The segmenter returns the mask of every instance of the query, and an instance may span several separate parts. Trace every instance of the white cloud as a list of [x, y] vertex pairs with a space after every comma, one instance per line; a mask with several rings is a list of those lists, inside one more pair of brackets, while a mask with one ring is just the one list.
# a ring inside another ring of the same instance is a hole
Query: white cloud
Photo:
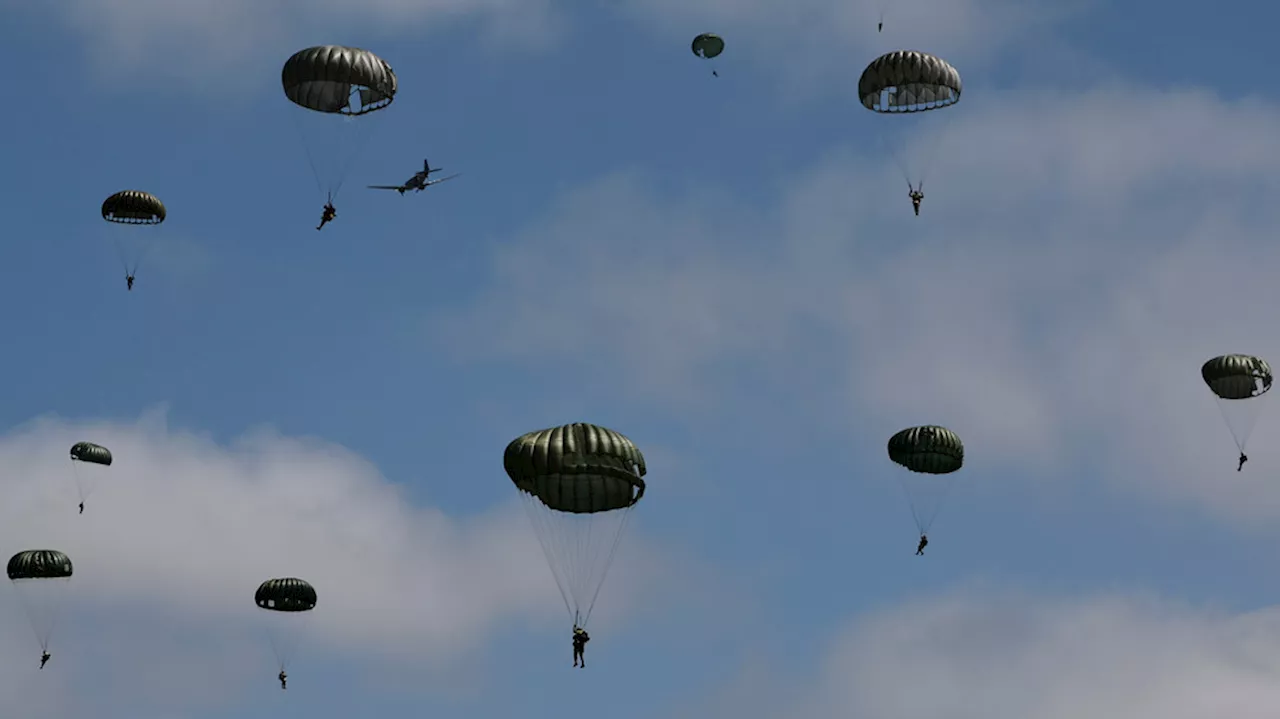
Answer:
[[[1231, 103], [1199, 90], [1164, 93], [1116, 84], [1076, 96], [1004, 94], [959, 107], [932, 167], [922, 216], [913, 218], [903, 185], [891, 167], [845, 151], [799, 177], [779, 180], [780, 207], [752, 207], [682, 187], [658, 196], [644, 177], [610, 177], [569, 195], [545, 220], [496, 253], [494, 282], [471, 307], [432, 321], [452, 346], [534, 362], [568, 363], [630, 388], [634, 396], [687, 407], [690, 397], [802, 393], [819, 403], [845, 385], [851, 414], [865, 414], [889, 433], [903, 424], [936, 421], [957, 428], [970, 446], [974, 471], [1013, 465], [1021, 476], [1054, 476], [1085, 461], [1123, 484], [1259, 518], [1280, 514], [1280, 489], [1257, 481], [1280, 462], [1262, 438], [1276, 425], [1264, 412], [1245, 473], [1236, 476], [1233, 445], [1197, 369], [1215, 353], [1249, 352], [1280, 359], [1280, 338], [1270, 331], [1280, 292], [1272, 277], [1280, 252], [1270, 238], [1280, 210], [1270, 199], [1279, 184], [1270, 169], [1280, 161], [1277, 108], [1249, 100]], [[811, 361], [840, 353], [847, 355], [847, 377], [813, 377]], [[743, 367], [764, 372], [743, 385]]]
[[[725, 69], [753, 65], [786, 78], [782, 89], [791, 96], [834, 89], [851, 95], [860, 72], [873, 57], [892, 49], [918, 49], [940, 54], [961, 68], [962, 74], [983, 68], [1012, 45], [1043, 42], [1041, 31], [1069, 15], [1084, 11], [1084, 5], [1046, 2], [1012, 2], [1008, 0], [799, 0], [781, 3], [770, 0], [627, 0], [622, 6], [624, 14], [686, 45], [699, 32], [715, 32], [726, 40], [726, 50], [717, 63]], [[883, 12], [884, 30], [877, 32], [877, 23]]]
[[[1063, 600], [1004, 591], [978, 590], [908, 604], [864, 617], [835, 636], [818, 677], [799, 678], [793, 687], [754, 668], [750, 702], [721, 699], [715, 705], [733, 705], [733, 714], [748, 719], [772, 717], [795, 719], [900, 719], [904, 717], [944, 717], [948, 719], [1048, 719], [1158, 717], [1163, 719], [1270, 718], [1280, 713], [1280, 615], [1274, 609], [1235, 615], [1149, 599], [1113, 596]], [[674, 716], [696, 716], [703, 707]], [[788, 697], [779, 708], [778, 696]]]
[[[36, 11], [49, 13], [86, 37], [94, 71], [132, 91], [144, 91], [159, 81], [182, 90], [196, 77], [207, 92], [210, 83], [225, 79], [226, 85], [245, 87], [244, 74], [261, 71], [264, 63], [282, 63], [291, 53], [306, 46], [320, 44], [360, 44], [344, 38], [367, 37], [392, 30], [421, 32], [471, 21], [479, 22], [480, 40], [539, 46], [549, 41], [559, 29], [548, 0], [370, 0], [361, 3], [344, 0], [183, 0], [69, 0]], [[4, 2], [16, 12], [26, 3]], [[385, 58], [396, 68], [396, 58]], [[259, 83], [251, 79], [249, 88]]]
[[[447, 664], [467, 663], [496, 631], [514, 619], [557, 627], [559, 598], [532, 529], [516, 501], [477, 517], [456, 520], [434, 509], [410, 506], [370, 463], [333, 444], [257, 430], [225, 447], [199, 435], [169, 430], [160, 412], [131, 425], [40, 420], [0, 439], [5, 502], [0, 507], [0, 540], [10, 554], [28, 548], [60, 548], [74, 559], [75, 573], [54, 641], [52, 664], [37, 675], [38, 644], [11, 589], [0, 596], [0, 626], [15, 639], [0, 646], [0, 692], [8, 709], [29, 717], [48, 708], [47, 694], [20, 691], [36, 680], [54, 688], [75, 683], [83, 700], [126, 708], [151, 707], [168, 712], [236, 698], [236, 690], [271, 680], [271, 647], [251, 595], [259, 582], [274, 576], [300, 576], [316, 586], [320, 599], [305, 640], [308, 656], [338, 655], [378, 665], [381, 660], [445, 672]], [[605, 627], [659, 597], [671, 576], [658, 556], [632, 535], [627, 553], [611, 576], [597, 621]], [[111, 447], [116, 458], [79, 515], [69, 445], [86, 438]], [[48, 716], [74, 715], [64, 706]]]
[[[572, 3], [549, 0], [377, 0], [355, 3], [345, 0], [184, 0], [72, 0], [36, 9], [14, 0], [0, 2], [14, 12], [44, 13], [85, 37], [91, 68], [115, 88], [145, 92], [158, 82], [171, 89], [226, 93], [254, 88], [291, 53], [310, 44], [362, 44], [362, 39], [394, 33], [432, 33], [444, 28], [477, 30], [476, 41], [488, 48], [510, 50], [544, 49], [553, 43], [571, 39]], [[618, 31], [650, 30], [679, 43], [675, 51], [684, 52], [695, 33], [713, 31], [725, 37], [729, 46], [721, 63], [729, 67], [753, 66], [785, 80], [776, 87], [791, 97], [846, 90], [871, 58], [890, 49], [911, 48], [940, 53], [969, 73], [983, 69], [1011, 48], [1041, 48], [1051, 41], [1043, 31], [1067, 17], [1087, 10], [1087, 4], [1004, 0], [855, 0], [797, 0], [783, 4], [761, 0], [629, 0], [615, 10], [634, 24]], [[875, 32], [882, 8], [885, 12], [885, 32]], [[401, 65], [394, 56], [386, 58], [395, 68]]]

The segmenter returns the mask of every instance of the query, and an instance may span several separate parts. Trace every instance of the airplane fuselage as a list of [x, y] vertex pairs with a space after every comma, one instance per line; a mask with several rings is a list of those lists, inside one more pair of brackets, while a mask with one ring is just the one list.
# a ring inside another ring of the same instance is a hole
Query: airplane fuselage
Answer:
[[451, 178], [453, 176], [437, 180], [429, 180], [429, 175], [435, 172], [439, 172], [441, 168], [430, 168], [429, 163], [424, 160], [424, 169], [407, 180], [400, 186], [369, 186], [373, 189], [393, 189], [402, 195], [407, 191], [412, 190], [416, 192], [420, 192], [426, 189], [427, 187]]

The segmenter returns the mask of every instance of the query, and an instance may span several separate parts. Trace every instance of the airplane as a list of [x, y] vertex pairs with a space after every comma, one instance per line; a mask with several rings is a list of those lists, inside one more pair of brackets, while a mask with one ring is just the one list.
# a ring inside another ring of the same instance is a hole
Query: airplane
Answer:
[[377, 189], [396, 190], [402, 195], [408, 190], [413, 190], [420, 192], [430, 186], [460, 176], [457, 174], [432, 180], [427, 179], [430, 174], [441, 170], [443, 168], [430, 168], [429, 161], [424, 159], [424, 165], [423, 170], [416, 173], [403, 184], [396, 186], [368, 186], [369, 189]]

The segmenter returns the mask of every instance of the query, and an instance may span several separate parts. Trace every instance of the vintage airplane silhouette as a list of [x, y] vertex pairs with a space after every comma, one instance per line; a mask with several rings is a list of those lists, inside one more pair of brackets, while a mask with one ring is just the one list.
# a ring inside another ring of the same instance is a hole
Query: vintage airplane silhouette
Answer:
[[416, 173], [403, 184], [396, 186], [367, 186], [371, 189], [397, 190], [402, 196], [408, 189], [420, 192], [430, 186], [460, 176], [457, 174], [432, 180], [428, 179], [430, 174], [441, 170], [443, 168], [430, 168], [429, 161], [424, 159], [424, 169]]

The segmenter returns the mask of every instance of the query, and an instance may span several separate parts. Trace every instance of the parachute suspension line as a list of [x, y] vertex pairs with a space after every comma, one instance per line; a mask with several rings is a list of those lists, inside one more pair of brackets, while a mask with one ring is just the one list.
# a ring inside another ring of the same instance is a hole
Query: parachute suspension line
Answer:
[[[1241, 454], [1245, 454], [1245, 448], [1260, 416], [1263, 397], [1259, 395], [1247, 399], [1235, 400], [1226, 400], [1219, 398], [1215, 398], [1215, 402], [1236, 445]], [[1228, 413], [1228, 406], [1240, 406], [1242, 410], [1238, 413]], [[1233, 421], [1233, 414], [1237, 415]]]
[[926, 160], [921, 169], [920, 180], [920, 184], [916, 189], [922, 188], [927, 174], [931, 169], [936, 158], [943, 139], [950, 127], [954, 119], [952, 113], [948, 113], [942, 121], [938, 130], [934, 135], [930, 143], [926, 155]]
[[571, 603], [566, 588], [566, 582], [560, 571], [552, 544], [551, 533], [554, 528], [537, 498], [525, 492], [520, 492], [521, 498], [525, 503], [527, 511], [537, 537], [565, 606], [567, 613], [576, 620], [577, 616]]
[[136, 258], [132, 268], [127, 269], [127, 274], [131, 276], [135, 276], [140, 265], [150, 251], [154, 246], [155, 235], [151, 235], [145, 242], [142, 242], [142, 246]]
[[[112, 240], [126, 275], [135, 276], [142, 261], [154, 246], [156, 237], [154, 234], [149, 235], [147, 240], [138, 242], [140, 248], [131, 266], [128, 260], [130, 254], [126, 249], [122, 239], [122, 235], [118, 233], [122, 228], [112, 228]], [[143, 226], [132, 226], [135, 228], [129, 232], [145, 232], [154, 231], [155, 227]]]
[[50, 617], [45, 637], [40, 641], [42, 650], [47, 651], [53, 632], [57, 625], [59, 617], [59, 613], [55, 611]]
[[297, 130], [301, 144], [302, 144], [312, 171], [318, 192], [325, 192], [318, 168], [306, 137], [306, 133], [302, 125], [302, 121], [296, 112], [289, 112]]
[[[327, 185], [318, 165], [301, 118], [295, 113], [291, 113], [309, 163], [318, 191], [326, 195], [327, 201], [331, 203], [338, 195], [357, 159], [369, 141], [372, 134], [371, 117], [362, 117], [358, 120], [353, 116], [344, 116], [338, 121], [344, 124], [356, 123], [357, 127], [355, 131], [357, 137], [335, 168], [328, 168], [336, 172], [331, 185]], [[329, 151], [337, 151], [331, 147]]]
[[112, 231], [112, 240], [117, 252], [118, 257], [127, 275], [132, 274], [129, 267], [127, 259], [127, 254], [121, 242], [120, 236], [114, 231]]
[[[911, 491], [911, 477], [899, 478], [900, 485], [904, 491], [913, 520], [921, 534], [926, 534], [933, 524], [950, 494], [953, 480], [948, 478], [944, 479], [936, 475], [929, 475], [936, 478], [931, 483], [943, 483], [935, 501], [927, 501]], [[929, 505], [927, 516], [921, 514], [922, 509], [916, 505], [925, 503]]]
[[924, 533], [924, 526], [920, 519], [916, 506], [915, 499], [912, 495], [905, 481], [900, 481], [900, 485], [904, 493], [914, 522], [921, 533]]
[[566, 513], [549, 509], [535, 496], [522, 492], [522, 496], [567, 611], [578, 626], [585, 626], [590, 617], [606, 576], [615, 556], [632, 508], [590, 513]]
[[928, 532], [949, 496], [953, 482], [947, 480], [938, 501], [934, 504], [933, 509], [927, 520], [921, 526], [921, 533], [924, 534]]
[[286, 666], [286, 648], [282, 639], [278, 638], [274, 633], [269, 633], [269, 641], [272, 647], [272, 650], [277, 659], [279, 671], [284, 671]]
[[624, 510], [619, 527], [602, 568], [601, 575], [586, 610], [586, 614], [580, 626], [584, 627], [589, 619], [608, 572], [611, 566], [630, 518], [633, 505]]
[[73, 460], [73, 481], [75, 482], [79, 499], [81, 503], [86, 502], [89, 493], [86, 488], [87, 484], [83, 479], [82, 469], [78, 466], [80, 463]]
[[133, 272], [130, 274], [135, 274], [141, 263], [146, 257], [155, 244], [155, 237], [151, 236], [149, 240], [145, 242], [138, 256], [137, 260], [134, 264]]
[[905, 163], [893, 145], [882, 136], [879, 138], [882, 145], [889, 154], [900, 171], [904, 179], [908, 184], [909, 188], [913, 190], [917, 189], [911, 179]]
[[[363, 150], [371, 138], [372, 132], [372, 127], [365, 127], [372, 118], [366, 118], [359, 123], [361, 134], [342, 164], [335, 184], [332, 189], [332, 196], [336, 197], [354, 164], [356, 158]], [[343, 122], [348, 123], [355, 122], [355, 117], [344, 117]]]
[[56, 578], [21, 579], [12, 580], [22, 605], [30, 620], [35, 634], [42, 651], [47, 651], [52, 635], [57, 623], [63, 593], [70, 577], [58, 577]]
[[1244, 447], [1247, 442], [1247, 433], [1242, 437], [1237, 435], [1226, 409], [1225, 402], [1219, 399], [1215, 401], [1230, 433], [1232, 436], [1233, 440], [1241, 454], [1245, 453]]

